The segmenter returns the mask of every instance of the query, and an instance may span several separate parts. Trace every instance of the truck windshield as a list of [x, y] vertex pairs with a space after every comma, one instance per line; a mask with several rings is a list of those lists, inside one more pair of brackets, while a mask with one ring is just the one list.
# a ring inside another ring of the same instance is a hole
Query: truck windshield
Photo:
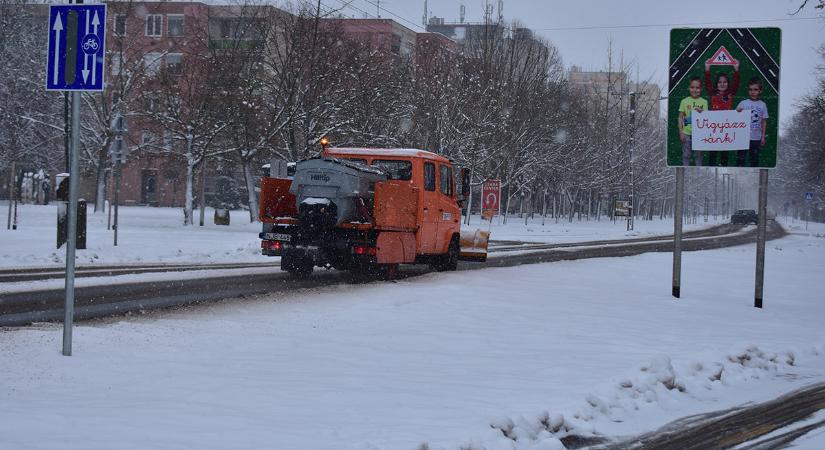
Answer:
[[374, 160], [372, 165], [384, 171], [390, 180], [411, 180], [412, 174], [412, 165], [410, 161], [398, 160]]

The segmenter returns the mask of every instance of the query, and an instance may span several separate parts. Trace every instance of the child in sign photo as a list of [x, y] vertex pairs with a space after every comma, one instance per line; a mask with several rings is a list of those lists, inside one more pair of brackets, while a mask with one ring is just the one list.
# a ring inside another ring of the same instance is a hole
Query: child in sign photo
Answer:
[[[734, 109], [733, 104], [734, 98], [737, 94], [740, 82], [739, 62], [733, 59], [733, 76], [732, 83], [729, 78], [727, 72], [721, 72], [716, 75], [715, 83], [711, 84], [711, 73], [712, 59], [705, 62], [705, 87], [710, 98], [710, 111], [729, 110]], [[711, 151], [708, 156], [708, 166], [717, 166], [717, 160], [721, 162], [721, 166], [728, 166], [728, 151], [723, 151], [719, 152]]]
[[750, 141], [749, 150], [737, 151], [737, 167], [747, 167], [744, 159], [748, 156], [750, 167], [759, 167], [759, 150], [766, 144], [766, 134], [767, 118], [769, 117], [768, 110], [766, 103], [760, 99], [763, 87], [761, 81], [757, 78], [753, 78], [748, 81], [747, 88], [749, 98], [740, 102], [737, 107], [736, 111], [750, 110]]
[[702, 89], [702, 80], [698, 77], [694, 77], [689, 80], [688, 92], [689, 90], [689, 96], [681, 100], [679, 107], [678, 120], [678, 125], [680, 140], [682, 144], [682, 162], [683, 166], [689, 166], [692, 154], [696, 166], [702, 166], [702, 152], [692, 150], [692, 116], [694, 111], [701, 112], [708, 110], [708, 101], [700, 96]]

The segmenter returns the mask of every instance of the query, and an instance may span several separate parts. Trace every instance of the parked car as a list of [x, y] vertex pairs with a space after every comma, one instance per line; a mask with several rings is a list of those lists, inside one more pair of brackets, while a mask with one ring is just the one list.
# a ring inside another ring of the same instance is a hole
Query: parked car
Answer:
[[744, 224], [746, 225], [750, 223], [758, 224], [758, 215], [755, 210], [741, 210], [737, 210], [731, 217], [731, 224]]

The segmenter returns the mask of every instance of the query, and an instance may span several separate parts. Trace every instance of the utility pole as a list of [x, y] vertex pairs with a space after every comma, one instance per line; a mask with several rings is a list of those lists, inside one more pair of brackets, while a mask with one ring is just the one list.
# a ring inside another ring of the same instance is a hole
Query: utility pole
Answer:
[[636, 92], [629, 92], [630, 102], [630, 110], [629, 114], [630, 126], [629, 149], [629, 158], [630, 186], [629, 207], [627, 223], [627, 230], [629, 231], [634, 230], [635, 202], [634, 195], [635, 186], [633, 158], [633, 154], [635, 141], [635, 127], [636, 105]]
[[121, 165], [124, 162], [128, 152], [122, 136], [129, 130], [125, 117], [120, 113], [116, 113], [112, 126], [115, 133], [115, 138], [112, 144], [111, 153], [114, 165], [113, 169], [115, 186], [114, 193], [114, 207], [113, 242], [114, 246], [118, 246], [119, 197], [119, 193], [121, 182], [121, 176], [122, 172]]

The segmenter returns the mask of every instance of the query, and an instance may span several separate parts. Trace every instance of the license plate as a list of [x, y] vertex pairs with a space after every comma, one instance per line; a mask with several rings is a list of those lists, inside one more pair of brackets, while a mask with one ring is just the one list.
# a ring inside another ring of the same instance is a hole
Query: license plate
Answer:
[[291, 241], [291, 235], [289, 234], [271, 233], [265, 233], [264, 238], [266, 240], [288, 241]]

